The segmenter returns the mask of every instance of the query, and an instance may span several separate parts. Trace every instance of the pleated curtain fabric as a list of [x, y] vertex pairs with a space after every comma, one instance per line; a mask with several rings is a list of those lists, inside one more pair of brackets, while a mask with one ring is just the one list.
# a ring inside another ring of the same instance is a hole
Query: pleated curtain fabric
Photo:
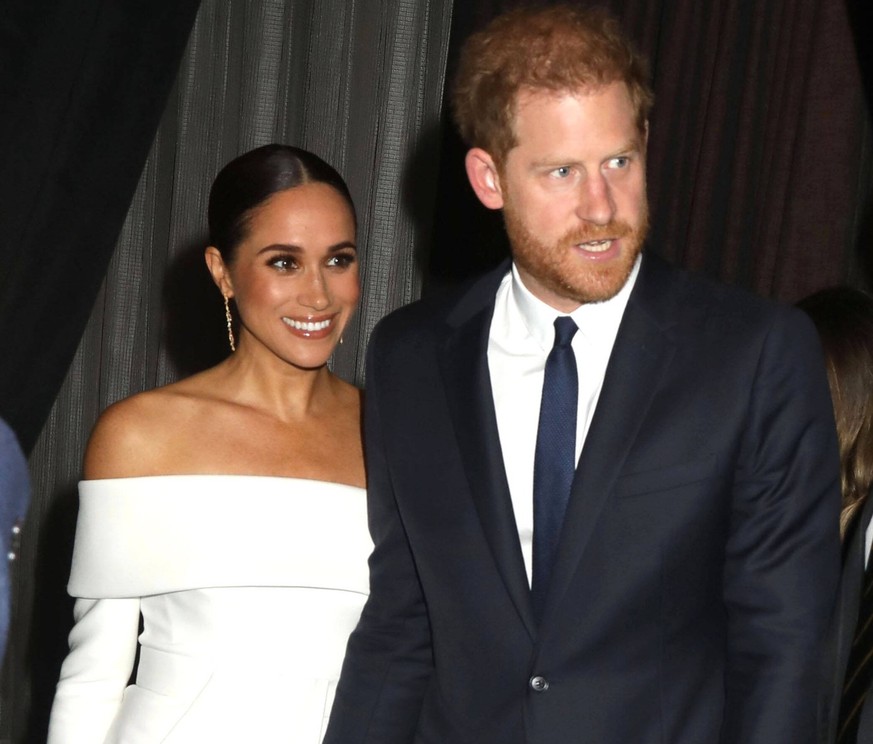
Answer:
[[347, 180], [357, 207], [363, 292], [360, 308], [331, 364], [336, 372], [349, 381], [364, 385], [363, 356], [371, 329], [385, 313], [418, 297], [427, 255], [438, 163], [438, 143], [452, 2], [443, 0], [203, 0], [181, 68], [94, 310], [62, 389], [30, 459], [33, 481], [33, 499], [16, 576], [15, 609], [0, 698], [0, 742], [44, 741], [44, 726], [72, 618], [65, 592], [76, 512], [76, 488], [85, 442], [98, 413], [117, 399], [169, 382], [219, 361], [228, 351], [222, 299], [208, 277], [202, 257], [207, 238], [206, 207], [210, 182], [223, 164], [241, 152], [272, 141], [309, 148], [335, 166]]

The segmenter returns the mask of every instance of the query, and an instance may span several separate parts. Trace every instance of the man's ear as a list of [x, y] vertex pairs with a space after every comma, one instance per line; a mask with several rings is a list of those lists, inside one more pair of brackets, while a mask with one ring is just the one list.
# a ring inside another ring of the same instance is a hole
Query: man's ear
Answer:
[[204, 257], [209, 271], [216, 285], [219, 289], [224, 297], [229, 298], [234, 297], [234, 292], [230, 276], [220, 251], [214, 246], [210, 246], [205, 249]]
[[504, 205], [504, 198], [497, 168], [491, 155], [481, 148], [471, 148], [465, 158], [465, 168], [470, 183], [478, 198], [484, 206], [490, 209], [501, 209]]

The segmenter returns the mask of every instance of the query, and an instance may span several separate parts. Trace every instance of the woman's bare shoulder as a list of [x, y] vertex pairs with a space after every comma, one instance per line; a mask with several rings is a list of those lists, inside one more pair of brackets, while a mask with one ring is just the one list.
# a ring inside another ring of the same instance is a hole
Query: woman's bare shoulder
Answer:
[[162, 463], [166, 453], [170, 451], [193, 407], [197, 405], [196, 385], [178, 383], [137, 394], [110, 405], [99, 417], [92, 431], [85, 453], [83, 473], [86, 479], [111, 478], [163, 473]]

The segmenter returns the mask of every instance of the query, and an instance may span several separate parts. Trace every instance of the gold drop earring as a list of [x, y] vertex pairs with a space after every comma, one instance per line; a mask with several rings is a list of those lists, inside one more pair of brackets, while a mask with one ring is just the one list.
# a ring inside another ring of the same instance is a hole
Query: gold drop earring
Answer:
[[235, 352], [235, 341], [232, 328], [232, 317], [229, 305], [229, 298], [227, 295], [223, 295], [225, 312], [226, 324], [229, 344], [232, 352]]

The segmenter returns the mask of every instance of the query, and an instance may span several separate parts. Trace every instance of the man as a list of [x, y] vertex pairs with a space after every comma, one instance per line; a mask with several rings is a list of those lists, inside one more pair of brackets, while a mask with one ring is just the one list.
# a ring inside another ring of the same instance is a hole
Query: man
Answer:
[[368, 357], [367, 446], [371, 530], [376, 544], [370, 563], [371, 596], [349, 644], [326, 744], [463, 744], [801, 744], [814, 741], [818, 652], [834, 595], [838, 571], [838, 460], [830, 402], [815, 332], [798, 312], [689, 275], [640, 252], [647, 232], [645, 160], [650, 95], [642, 63], [608, 17], [564, 6], [506, 13], [468, 41], [462, 54], [453, 105], [461, 132], [471, 146], [465, 162], [472, 188], [486, 207], [503, 210], [513, 262], [474, 284], [455, 300], [416, 303], [389, 316], [374, 332]]

